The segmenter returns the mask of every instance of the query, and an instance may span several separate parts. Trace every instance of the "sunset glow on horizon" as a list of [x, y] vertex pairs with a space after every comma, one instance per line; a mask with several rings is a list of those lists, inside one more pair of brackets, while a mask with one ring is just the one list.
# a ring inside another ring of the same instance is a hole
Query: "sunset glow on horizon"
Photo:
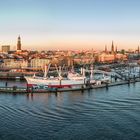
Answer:
[[0, 46], [7, 44], [11, 45], [14, 48], [16, 45], [18, 35], [20, 34], [21, 36], [22, 45], [24, 49], [38, 49], [42, 50], [57, 49], [86, 49], [103, 50], [106, 44], [109, 50], [110, 49], [112, 40], [114, 41], [114, 45], [118, 47], [118, 49], [122, 49], [137, 48], [138, 45], [140, 45], [140, 26], [139, 28], [140, 20], [139, 16], [140, 10], [139, 8], [140, 2], [139, 0], [103, 0], [21, 0], [23, 1], [15, 0], [7, 0], [5, 1], [0, 1], [0, 20], [1, 18], [0, 27]]

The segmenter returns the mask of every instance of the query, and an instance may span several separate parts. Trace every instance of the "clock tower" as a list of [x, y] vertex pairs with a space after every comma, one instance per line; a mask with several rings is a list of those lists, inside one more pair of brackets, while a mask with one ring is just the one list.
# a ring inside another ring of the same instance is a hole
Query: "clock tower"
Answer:
[[17, 52], [21, 52], [21, 39], [19, 35], [17, 42]]

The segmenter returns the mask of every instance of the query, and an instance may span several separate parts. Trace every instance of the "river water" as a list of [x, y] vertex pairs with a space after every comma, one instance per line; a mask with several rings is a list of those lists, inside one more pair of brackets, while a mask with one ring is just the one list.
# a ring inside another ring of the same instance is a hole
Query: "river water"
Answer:
[[[87, 91], [83, 93], [79, 92], [72, 92], [53, 94], [55, 93], [27, 94], [0, 94], [0, 140], [65, 140], [121, 140], [140, 140], [140, 82], [135, 84], [111, 87], [107, 90], [103, 88], [104, 89], [99, 89]], [[26, 85], [24, 82], [17, 82], [16, 84]], [[0, 85], [4, 84], [3, 80]], [[7, 84], [11, 84], [14, 82], [10, 82]]]

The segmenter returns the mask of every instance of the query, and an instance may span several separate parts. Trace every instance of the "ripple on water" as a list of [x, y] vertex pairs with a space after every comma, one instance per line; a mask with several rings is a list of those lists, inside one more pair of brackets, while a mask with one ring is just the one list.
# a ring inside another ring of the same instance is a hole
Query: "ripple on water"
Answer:
[[80, 93], [73, 92], [71, 93], [62, 93], [56, 97], [54, 94], [38, 94], [34, 95], [32, 100], [26, 98], [26, 95], [18, 96], [6, 95], [0, 95], [0, 120], [1, 118], [0, 134], [3, 138], [7, 139], [11, 137], [13, 139], [33, 139], [37, 140], [50, 139], [107, 139], [138, 139], [140, 135], [139, 129], [140, 123], [140, 95], [137, 91], [139, 85], [136, 85], [136, 88], [126, 87], [128, 86], [123, 86], [116, 91], [117, 87], [112, 87], [107, 91], [103, 90], [91, 90], [89, 94], [88, 92]]

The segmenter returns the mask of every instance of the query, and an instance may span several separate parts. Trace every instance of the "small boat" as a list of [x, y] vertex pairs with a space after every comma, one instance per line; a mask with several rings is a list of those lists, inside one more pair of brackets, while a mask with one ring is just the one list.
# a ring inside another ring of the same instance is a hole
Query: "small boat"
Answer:
[[16, 81], [20, 81], [20, 77], [15, 77]]
[[110, 76], [105, 76], [103, 73], [103, 77], [99, 80], [101, 80], [101, 82], [110, 83], [111, 81], [111, 80]]

